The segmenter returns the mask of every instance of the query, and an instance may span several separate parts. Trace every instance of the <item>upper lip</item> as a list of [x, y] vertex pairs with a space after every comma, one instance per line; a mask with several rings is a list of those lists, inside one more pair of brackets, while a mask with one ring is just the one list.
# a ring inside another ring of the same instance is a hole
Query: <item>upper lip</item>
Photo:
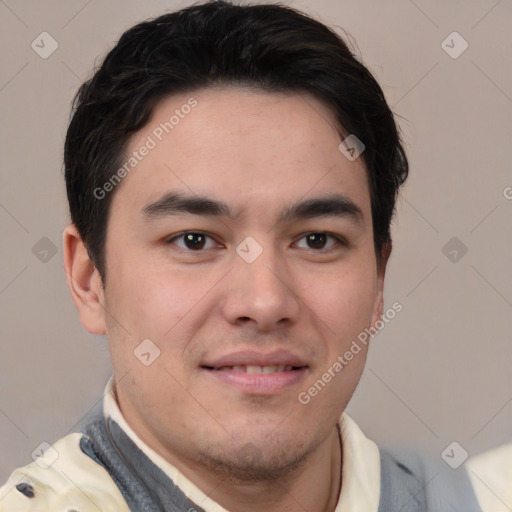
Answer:
[[206, 367], [218, 368], [236, 366], [266, 366], [279, 365], [299, 367], [307, 366], [304, 360], [299, 356], [288, 351], [280, 349], [267, 353], [262, 353], [251, 350], [240, 351], [224, 355], [204, 362], [201, 366]]

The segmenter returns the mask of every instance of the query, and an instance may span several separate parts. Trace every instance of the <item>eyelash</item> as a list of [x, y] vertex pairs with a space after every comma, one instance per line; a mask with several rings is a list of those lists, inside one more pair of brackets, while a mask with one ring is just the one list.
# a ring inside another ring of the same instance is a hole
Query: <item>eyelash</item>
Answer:
[[[311, 235], [316, 234], [320, 234], [325, 235], [329, 238], [334, 239], [337, 243], [338, 246], [344, 247], [348, 246], [347, 241], [342, 237], [338, 235], [332, 233], [320, 231], [312, 231], [304, 234], [296, 241], [299, 241]], [[200, 231], [185, 231], [166, 240], [166, 243], [170, 245], [174, 243], [175, 240], [179, 239], [183, 239], [184, 236], [192, 234], [201, 235], [212, 240], [215, 240], [212, 236]], [[177, 247], [185, 252], [196, 253], [204, 252], [209, 249], [201, 249], [195, 250], [185, 247]], [[310, 248], [313, 252], [322, 253], [327, 253], [332, 251], [336, 249], [336, 246], [326, 249], [316, 249]]]

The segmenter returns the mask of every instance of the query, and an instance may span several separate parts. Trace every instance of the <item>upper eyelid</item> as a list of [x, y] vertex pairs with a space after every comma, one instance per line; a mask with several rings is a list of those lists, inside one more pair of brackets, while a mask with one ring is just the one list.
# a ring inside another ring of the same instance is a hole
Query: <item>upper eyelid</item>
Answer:
[[[199, 234], [211, 239], [212, 240], [216, 243], [219, 243], [214, 236], [211, 235], [202, 231], [198, 231], [190, 230], [191, 231], [186, 231], [173, 235], [170, 237], [166, 237], [165, 240], [166, 243], [170, 243], [177, 239], [179, 239], [189, 234]], [[201, 251], [197, 251], [195, 252], [199, 252]]]
[[[299, 235], [294, 243], [295, 243], [301, 240], [305, 237], [311, 234], [324, 234], [331, 238], [335, 239], [335, 240], [338, 244], [348, 246], [348, 242], [344, 236], [326, 231], [310, 231], [303, 234]], [[317, 250], [316, 252], [322, 252], [321, 250]]]

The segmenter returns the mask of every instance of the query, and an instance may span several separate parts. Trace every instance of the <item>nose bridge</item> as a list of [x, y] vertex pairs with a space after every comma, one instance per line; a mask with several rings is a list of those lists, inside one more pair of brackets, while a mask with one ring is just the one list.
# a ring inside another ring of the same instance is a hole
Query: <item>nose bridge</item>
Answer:
[[285, 260], [285, 255], [279, 253], [279, 251], [270, 241], [261, 245], [253, 238], [244, 240], [237, 248], [234, 260], [234, 268], [230, 278], [230, 284], [225, 303], [225, 314], [233, 322], [240, 318], [249, 318], [268, 329], [282, 319], [295, 320], [298, 314], [298, 306], [297, 299], [293, 291], [293, 277]]
[[[284, 260], [284, 255], [280, 254], [275, 246], [270, 239], [261, 246], [257, 241], [250, 236], [237, 247], [238, 262], [236, 260], [237, 274], [239, 279], [245, 282], [245, 286], [256, 289], [259, 293], [266, 293], [270, 294], [282, 292], [281, 288], [286, 286], [284, 283], [288, 276], [286, 263]], [[248, 275], [244, 279], [244, 274]]]

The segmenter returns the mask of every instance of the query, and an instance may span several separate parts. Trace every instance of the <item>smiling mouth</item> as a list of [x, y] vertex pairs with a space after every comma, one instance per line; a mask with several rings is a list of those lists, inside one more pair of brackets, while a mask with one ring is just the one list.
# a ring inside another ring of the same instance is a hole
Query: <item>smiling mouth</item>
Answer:
[[307, 377], [309, 373], [309, 366], [294, 366], [290, 364], [266, 364], [262, 365], [248, 364], [225, 365], [229, 361], [223, 362], [218, 362], [223, 366], [216, 366], [202, 365], [200, 368], [216, 382], [220, 382], [224, 386], [234, 387], [246, 395], [273, 396], [277, 395], [288, 389], [292, 389], [300, 385]]
[[207, 366], [203, 367], [203, 368], [214, 371], [231, 371], [244, 373], [251, 374], [270, 374], [286, 372], [297, 370], [299, 370], [304, 367], [297, 367], [290, 365], [268, 365], [264, 366], [248, 365], [236, 365], [234, 366], [211, 367]]

